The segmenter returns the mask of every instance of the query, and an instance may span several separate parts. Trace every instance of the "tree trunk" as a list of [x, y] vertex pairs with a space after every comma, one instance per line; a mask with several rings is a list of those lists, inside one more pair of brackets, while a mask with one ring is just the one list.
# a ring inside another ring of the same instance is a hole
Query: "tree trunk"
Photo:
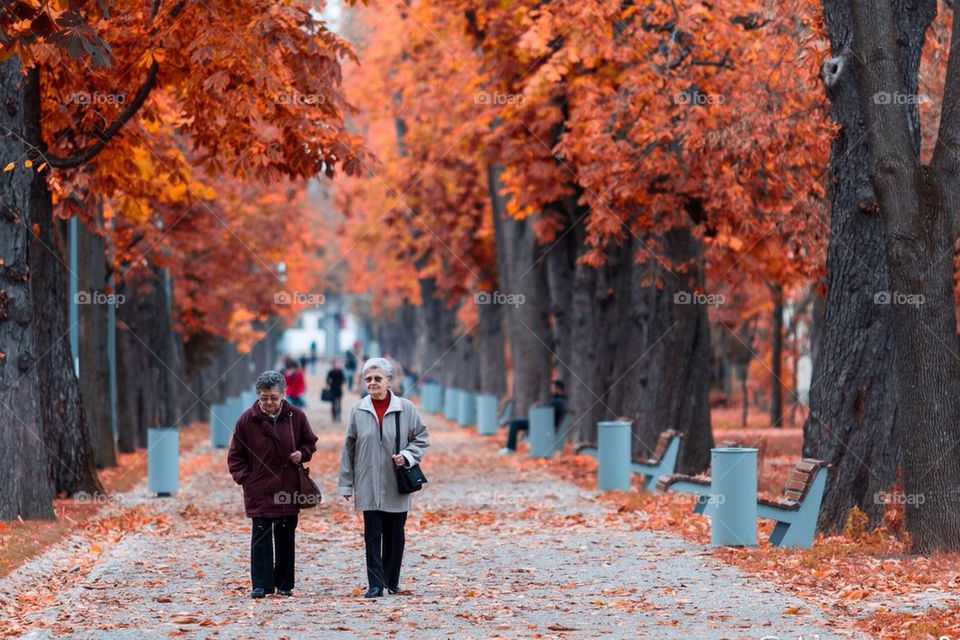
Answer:
[[773, 287], [774, 304], [771, 321], [771, 385], [770, 424], [772, 428], [783, 428], [783, 394], [782, 371], [783, 345], [783, 286], [778, 284]]
[[452, 356], [450, 352], [453, 342], [452, 334], [455, 321], [453, 314], [445, 305], [443, 301], [437, 298], [436, 281], [432, 278], [420, 278], [421, 298], [421, 311], [420, 350], [423, 369], [419, 375], [425, 380], [434, 380], [445, 386], [454, 386], [455, 368], [450, 360]]
[[[617, 311], [616, 273], [633, 269], [633, 259], [629, 245], [623, 249], [612, 249], [608, 255], [608, 263], [600, 267], [593, 267], [578, 262], [574, 269], [570, 306], [571, 338], [570, 374], [568, 389], [568, 405], [579, 442], [597, 443], [597, 422], [618, 417], [608, 408], [611, 401], [607, 394], [613, 381], [612, 354], [616, 352], [618, 333], [612, 329], [620, 326]], [[574, 230], [578, 243], [582, 248], [585, 234], [581, 225]]]
[[[685, 228], [674, 228], [663, 236], [664, 260], [674, 264], [688, 264], [686, 271], [668, 271], [657, 259], [622, 270], [621, 279], [612, 288], [618, 292], [629, 292], [620, 297], [617, 314], [620, 319], [620, 333], [616, 344], [606, 357], [613, 358], [616, 377], [610, 387], [609, 406], [634, 422], [634, 457], [649, 457], [662, 430], [675, 429], [685, 436], [677, 466], [681, 473], [696, 473], [709, 467], [713, 439], [710, 427], [709, 398], [710, 345], [706, 306], [695, 299], [694, 294], [704, 291], [704, 269], [701, 243]], [[638, 249], [641, 241], [633, 239], [631, 253]]]
[[107, 338], [108, 304], [113, 304], [115, 300], [111, 297], [91, 296], [92, 292], [106, 294], [107, 286], [105, 247], [104, 239], [81, 223], [77, 225], [78, 235], [77, 245], [79, 256], [78, 290], [87, 294], [90, 304], [78, 305], [79, 329], [80, 390], [91, 439], [91, 445], [97, 467], [102, 468], [116, 465], [116, 458], [111, 416]]
[[[50, 450], [48, 470], [56, 493], [70, 495], [82, 491], [93, 493], [103, 490], [96, 474], [96, 464], [69, 341], [68, 305], [75, 302], [68, 299], [65, 243], [55, 227], [52, 200], [44, 180], [37, 182], [36, 206], [32, 211], [31, 223], [35, 232], [30, 241], [30, 266], [33, 276], [34, 329], [40, 358], [37, 364], [39, 383], [36, 392], [39, 399], [44, 438]], [[39, 113], [39, 104], [34, 108]]]
[[514, 415], [525, 416], [531, 405], [548, 397], [551, 368], [552, 339], [549, 321], [549, 297], [546, 270], [530, 219], [518, 220], [508, 218], [505, 211], [506, 197], [502, 194], [501, 167], [490, 165], [488, 169], [489, 188], [492, 200], [500, 282], [506, 287], [499, 293], [514, 297], [515, 304], [506, 304], [503, 309], [506, 316], [513, 378], [512, 394]]
[[[178, 336], [172, 329], [170, 309], [163, 273], [149, 266], [126, 273], [124, 281], [118, 289], [122, 302], [118, 308], [118, 393], [118, 446], [121, 451], [131, 451], [138, 447], [146, 447], [147, 428], [163, 426], [180, 426], [184, 417], [183, 410], [199, 400], [200, 391], [192, 389], [185, 381], [184, 363]], [[235, 357], [220, 370], [224, 373], [236, 363]]]
[[[824, 64], [824, 76], [831, 105], [831, 117], [842, 127], [832, 143], [830, 165], [831, 220], [827, 257], [827, 288], [820, 339], [815, 342], [814, 368], [810, 394], [810, 413], [804, 426], [804, 456], [828, 461], [832, 465], [817, 526], [824, 531], [841, 531], [852, 506], [865, 511], [875, 525], [883, 514], [883, 504], [874, 497], [896, 482], [896, 469], [901, 459], [900, 440], [895, 429], [898, 408], [891, 305], [882, 303], [884, 293], [890, 291], [883, 221], [876, 213], [876, 201], [867, 166], [867, 135], [851, 50], [853, 29], [846, 0], [823, 0], [824, 18], [834, 57]], [[898, 5], [897, 18], [903, 55], [901, 67], [907, 94], [916, 94], [920, 54], [926, 25], [935, 13], [935, 3], [924, 1], [924, 11]], [[919, 119], [915, 110], [910, 114], [915, 146], [919, 149]]]
[[[42, 424], [38, 399], [39, 377], [37, 367], [39, 355], [33, 325], [32, 275], [29, 259], [30, 222], [44, 206], [40, 201], [47, 193], [42, 175], [25, 168], [19, 163], [13, 171], [0, 173], [0, 317], [0, 403], [9, 419], [0, 433], [0, 519], [29, 518], [52, 518], [53, 488], [47, 472], [49, 455], [42, 435]], [[14, 135], [0, 136], [0, 157], [11, 159], [26, 158], [29, 150], [25, 141], [39, 139], [38, 118], [39, 84], [36, 72], [23, 76], [19, 56], [0, 62], [0, 126]]]
[[[931, 166], [922, 166], [911, 130], [906, 105], [894, 101], [879, 103], [874, 96], [916, 90], [900, 76], [898, 34], [891, 5], [868, 7], [853, 3], [851, 9], [861, 106], [866, 116], [870, 154], [870, 175], [883, 217], [891, 285], [888, 303], [892, 311], [898, 398], [897, 430], [902, 436], [904, 455], [905, 521], [915, 551], [923, 553], [960, 550], [960, 407], [960, 361], [957, 356], [956, 309], [954, 290], [955, 223], [950, 214], [951, 200], [960, 196], [960, 188], [955, 179], [960, 164], [955, 157], [960, 117], [955, 101], [960, 98], [960, 62], [954, 45], [960, 36], [960, 15], [955, 13], [941, 127]], [[907, 21], [921, 37], [935, 12], [935, 2], [929, 16], [914, 9]]]
[[476, 328], [477, 334], [479, 378], [479, 392], [492, 394], [500, 398], [506, 394], [506, 365], [503, 308], [496, 304], [478, 304], [478, 324]]

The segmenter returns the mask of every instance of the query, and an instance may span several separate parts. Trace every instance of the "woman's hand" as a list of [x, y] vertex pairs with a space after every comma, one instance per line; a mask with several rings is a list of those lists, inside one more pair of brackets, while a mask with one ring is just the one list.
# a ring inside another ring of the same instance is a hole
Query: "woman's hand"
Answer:
[[403, 468], [406, 464], [406, 458], [401, 454], [396, 454], [392, 456], [392, 458], [394, 463], [397, 468]]
[[291, 453], [289, 457], [290, 461], [294, 464], [298, 464], [302, 458], [302, 452], [298, 451], [294, 451], [296, 452]]

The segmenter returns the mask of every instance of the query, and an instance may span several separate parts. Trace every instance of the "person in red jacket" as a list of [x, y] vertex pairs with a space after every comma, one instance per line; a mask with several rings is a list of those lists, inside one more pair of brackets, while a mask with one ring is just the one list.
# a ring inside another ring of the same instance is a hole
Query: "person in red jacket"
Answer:
[[306, 390], [306, 382], [304, 373], [302, 367], [298, 361], [292, 358], [287, 358], [285, 365], [286, 369], [284, 377], [287, 388], [286, 392], [288, 401], [293, 405], [300, 408], [305, 407], [304, 397]]
[[234, 481], [242, 486], [246, 516], [252, 519], [251, 564], [252, 598], [262, 598], [276, 589], [280, 595], [291, 596], [294, 586], [295, 533], [300, 507], [294, 498], [299, 488], [298, 464], [309, 461], [316, 448], [316, 438], [304, 413], [284, 400], [285, 377], [278, 371], [266, 371], [259, 376], [256, 383], [257, 401], [242, 413], [236, 424], [228, 455], [228, 469]]

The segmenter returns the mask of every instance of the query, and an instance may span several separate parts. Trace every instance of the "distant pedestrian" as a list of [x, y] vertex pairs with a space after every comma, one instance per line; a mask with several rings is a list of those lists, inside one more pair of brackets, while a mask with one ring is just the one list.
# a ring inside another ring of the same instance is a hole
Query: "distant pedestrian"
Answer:
[[[559, 427], [566, 411], [566, 402], [567, 398], [564, 392], [564, 383], [560, 380], [553, 380], [551, 384], [551, 399], [534, 406], [554, 407], [554, 423], [555, 429]], [[502, 456], [516, 452], [518, 437], [521, 431], [529, 431], [529, 418], [515, 418], [507, 422], [508, 434], [506, 446], [499, 451]]]
[[335, 359], [330, 370], [328, 371], [326, 379], [326, 387], [330, 390], [331, 402], [332, 420], [337, 423], [340, 419], [341, 413], [341, 404], [343, 393], [343, 386], [345, 382], [346, 376], [344, 372], [339, 365], [339, 361]]
[[284, 374], [285, 382], [287, 386], [287, 399], [294, 406], [302, 408], [306, 405], [303, 397], [306, 391], [306, 381], [303, 369], [299, 362], [293, 358], [289, 358], [286, 362], [286, 370]]
[[413, 403], [390, 392], [394, 372], [391, 363], [383, 358], [372, 358], [364, 362], [362, 375], [369, 394], [351, 407], [340, 462], [339, 491], [347, 500], [353, 495], [356, 509], [363, 512], [368, 588], [364, 598], [382, 597], [384, 586], [392, 593], [398, 593], [402, 558], [405, 544], [404, 527], [411, 500], [410, 495], [399, 493], [395, 469], [419, 464], [429, 446], [427, 428]]
[[233, 480], [243, 488], [245, 513], [252, 521], [250, 568], [253, 598], [262, 598], [276, 590], [280, 595], [291, 596], [294, 588], [295, 566], [295, 535], [300, 507], [294, 497], [300, 487], [297, 464], [309, 461], [316, 448], [316, 438], [304, 413], [284, 400], [285, 383], [283, 375], [277, 371], [265, 371], [256, 380], [257, 401], [243, 412], [236, 424], [228, 455], [228, 467]]

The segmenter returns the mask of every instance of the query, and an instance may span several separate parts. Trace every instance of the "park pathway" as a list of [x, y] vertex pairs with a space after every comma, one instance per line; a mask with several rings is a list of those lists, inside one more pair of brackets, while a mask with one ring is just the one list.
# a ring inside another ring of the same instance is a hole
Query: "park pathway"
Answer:
[[181, 490], [174, 499], [157, 499], [146, 494], [145, 485], [112, 500], [106, 511], [135, 529], [123, 535], [110, 528], [109, 517], [100, 531], [78, 533], [0, 581], [0, 635], [31, 638], [351, 638], [366, 637], [471, 638], [746, 638], [759, 639], [863, 637], [831, 625], [824, 613], [769, 584], [713, 559], [709, 550], [663, 533], [636, 530], [591, 493], [538, 469], [495, 455], [496, 447], [437, 419], [430, 419], [432, 444], [424, 465], [431, 484], [416, 500], [407, 525], [408, 539], [401, 594], [367, 602], [360, 595], [365, 586], [360, 518], [334, 493], [341, 426], [329, 423], [327, 415], [311, 409], [308, 413], [320, 439], [311, 470], [326, 492], [323, 506], [302, 513], [297, 542], [297, 587], [294, 598], [249, 599], [248, 573], [249, 521], [243, 516], [240, 492], [225, 471], [226, 450], [211, 450], [207, 441], [183, 458]]

